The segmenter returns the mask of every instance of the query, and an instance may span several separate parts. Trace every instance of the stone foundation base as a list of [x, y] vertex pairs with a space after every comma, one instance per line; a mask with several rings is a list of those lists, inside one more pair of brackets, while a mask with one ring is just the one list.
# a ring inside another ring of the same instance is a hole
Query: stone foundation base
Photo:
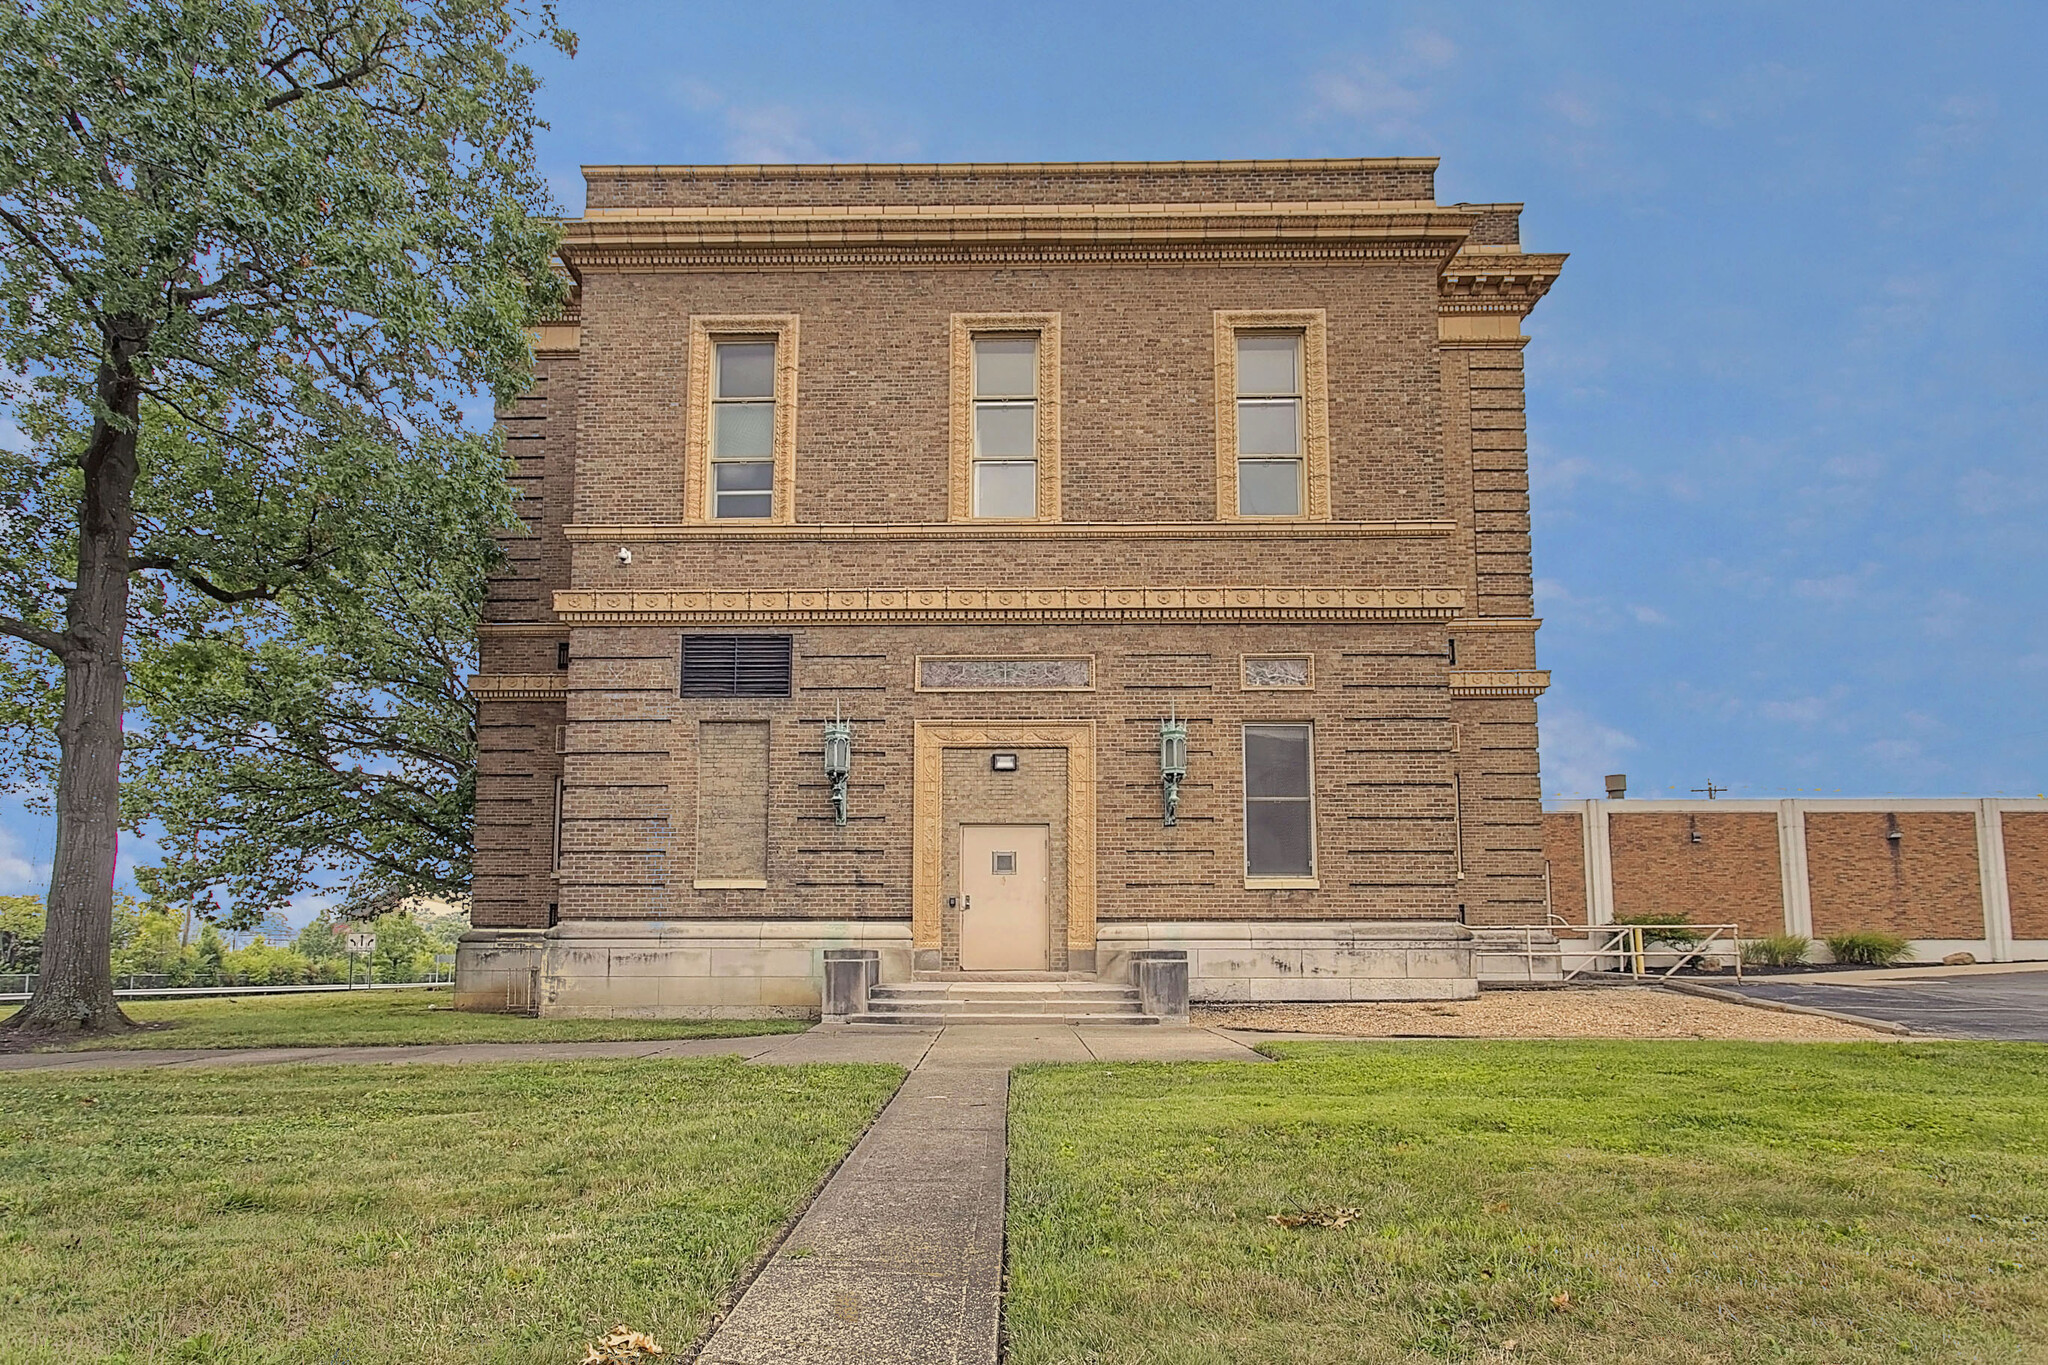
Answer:
[[[839, 948], [877, 949], [882, 981], [910, 979], [911, 941], [908, 923], [786, 920], [720, 921], [571, 921], [521, 941], [532, 943], [524, 962], [536, 989], [537, 1012], [545, 1017], [817, 1018], [821, 1007], [824, 950]], [[515, 967], [504, 930], [466, 935], [457, 952], [457, 1007], [495, 1010]]]
[[457, 1009], [478, 1012], [533, 1014], [540, 994], [539, 985], [545, 942], [542, 930], [472, 930], [460, 936], [456, 956], [454, 1004]]
[[1462, 925], [1445, 922], [1344, 922], [1266, 921], [1176, 922], [1106, 923], [1098, 928], [1098, 960], [1103, 980], [1128, 980], [1132, 951], [1175, 948], [1188, 952], [1190, 998], [1195, 1002], [1466, 1000], [1478, 994], [1471, 933]]

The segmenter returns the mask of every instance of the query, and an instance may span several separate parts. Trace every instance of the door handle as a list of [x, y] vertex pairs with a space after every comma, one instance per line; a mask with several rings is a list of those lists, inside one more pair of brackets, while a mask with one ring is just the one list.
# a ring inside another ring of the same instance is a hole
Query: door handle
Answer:
[[962, 900], [962, 911], [964, 913], [971, 908], [971, 895], [963, 895]]

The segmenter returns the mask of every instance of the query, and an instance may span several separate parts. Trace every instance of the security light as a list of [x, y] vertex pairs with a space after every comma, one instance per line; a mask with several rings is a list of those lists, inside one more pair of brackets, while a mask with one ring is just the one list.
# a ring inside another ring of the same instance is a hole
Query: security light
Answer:
[[835, 824], [843, 826], [847, 823], [848, 809], [848, 781], [850, 773], [852, 745], [852, 724], [836, 717], [833, 721], [827, 723], [824, 730], [823, 765], [830, 784]]
[[1187, 763], [1187, 725], [1176, 718], [1163, 719], [1160, 725], [1160, 764], [1163, 793], [1163, 824], [1170, 827], [1177, 825], [1177, 809], [1180, 783], [1186, 777]]

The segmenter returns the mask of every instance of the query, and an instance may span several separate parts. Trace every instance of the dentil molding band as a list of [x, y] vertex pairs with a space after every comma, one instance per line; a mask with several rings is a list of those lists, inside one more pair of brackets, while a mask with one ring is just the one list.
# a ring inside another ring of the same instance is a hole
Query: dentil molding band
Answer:
[[1449, 673], [1450, 693], [1455, 698], [1533, 698], [1547, 689], [1551, 676], [1548, 670], [1489, 671], [1453, 670]]
[[566, 624], [749, 623], [949, 622], [1188, 621], [1231, 622], [1419, 620], [1450, 620], [1463, 610], [1465, 599], [1460, 589], [1437, 587], [1342, 588], [1336, 587], [1207, 586], [1170, 587], [975, 589], [918, 588], [632, 592], [558, 591], [553, 598], [557, 618]]

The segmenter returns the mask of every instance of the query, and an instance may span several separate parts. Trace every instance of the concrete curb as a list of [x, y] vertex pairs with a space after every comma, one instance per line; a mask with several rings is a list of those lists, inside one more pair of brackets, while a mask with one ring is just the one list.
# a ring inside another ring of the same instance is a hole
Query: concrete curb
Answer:
[[1691, 982], [1666, 980], [1662, 984], [1663, 988], [1674, 992], [1723, 1001], [1769, 1011], [1819, 1016], [1898, 1036], [1910, 1036], [1914, 1032], [1905, 1025], [1841, 1011], [1747, 996], [1735, 990]]

